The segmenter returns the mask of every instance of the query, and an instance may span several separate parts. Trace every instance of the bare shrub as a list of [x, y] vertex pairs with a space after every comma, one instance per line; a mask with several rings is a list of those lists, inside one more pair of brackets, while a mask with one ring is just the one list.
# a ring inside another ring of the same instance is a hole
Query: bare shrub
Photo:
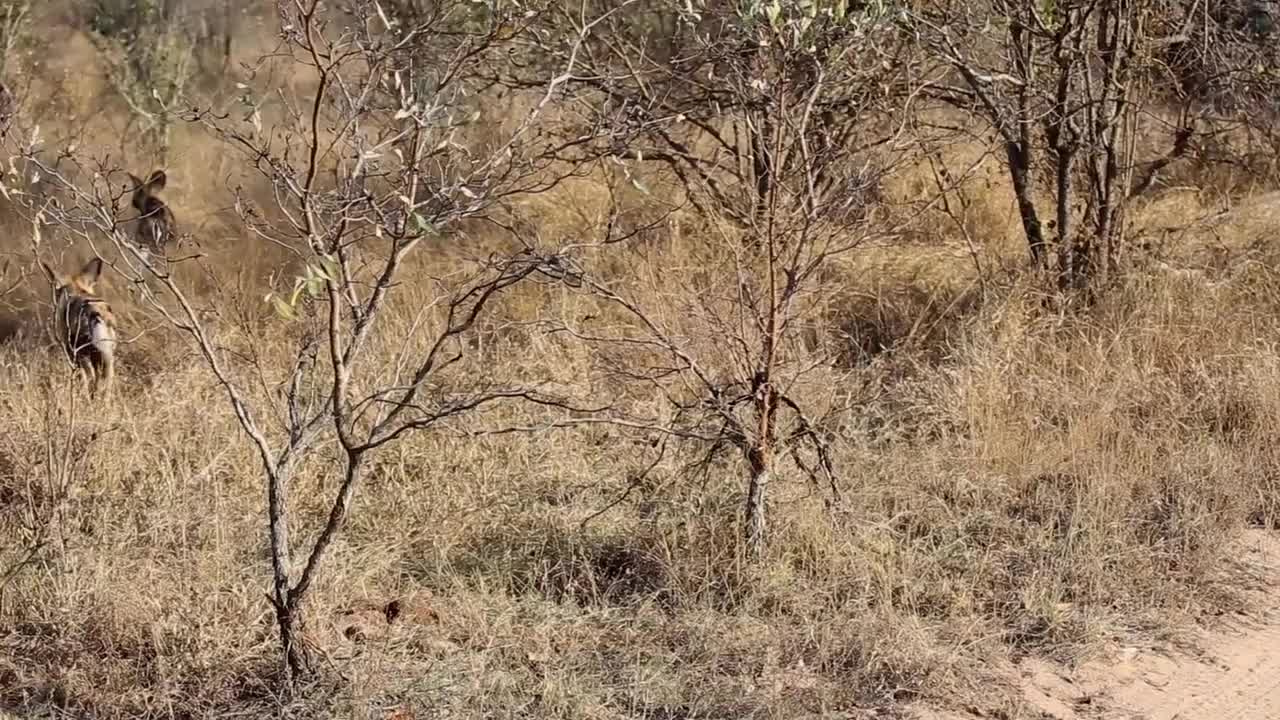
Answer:
[[[331, 17], [319, 3], [280, 2], [278, 12], [288, 60], [313, 78], [317, 89], [305, 106], [282, 105], [287, 124], [267, 134], [252, 97], [242, 98], [253, 112], [243, 119], [196, 109], [187, 114], [257, 171], [272, 190], [272, 207], [260, 208], [243, 196], [236, 205], [245, 230], [285, 249], [303, 271], [288, 289], [268, 297], [281, 320], [293, 324], [275, 332], [290, 349], [286, 363], [269, 370], [220, 345], [210, 322], [222, 312], [218, 302], [197, 307], [183, 277], [184, 257], [170, 265], [150, 256], [116, 220], [123, 194], [108, 181], [122, 174], [103, 159], [69, 156], [77, 174], [42, 165], [34, 142], [24, 150], [24, 160], [55, 180], [66, 201], [57, 205], [30, 199], [50, 220], [93, 243], [92, 232], [106, 233], [120, 256], [114, 269], [139, 286], [154, 312], [187, 337], [215, 377], [261, 464], [266, 482], [275, 611], [288, 678], [297, 678], [312, 667], [301, 634], [304, 600], [344, 522], [370, 456], [410, 435], [502, 403], [560, 404], [531, 381], [458, 376], [450, 369], [470, 350], [465, 339], [489, 305], [510, 288], [554, 266], [524, 251], [469, 259], [426, 280], [425, 310], [404, 326], [383, 318], [387, 308], [408, 300], [399, 289], [413, 251], [503, 197], [553, 185], [558, 177], [531, 158], [524, 139], [563, 78], [549, 81], [543, 99], [505, 139], [481, 153], [464, 143], [477, 87], [469, 70], [476, 54], [504, 52], [506, 16], [497, 11], [459, 37], [450, 12], [402, 26], [383, 17], [374, 3], [358, 3]], [[337, 443], [342, 480], [326, 517], [295, 567], [289, 489], [299, 465], [326, 443]], [[157, 47], [130, 35], [137, 48]]]
[[[584, 254], [574, 278], [609, 309], [592, 323], [564, 322], [553, 327], [594, 347], [601, 372], [631, 400], [612, 422], [704, 446], [709, 458], [730, 448], [741, 454], [747, 477], [742, 529], [748, 550], [759, 557], [764, 548], [768, 486], [786, 463], [835, 494], [837, 485], [824, 426], [840, 399], [810, 383], [835, 388], [843, 382], [829, 370], [830, 346], [813, 347], [814, 328], [829, 305], [840, 262], [869, 237], [884, 230], [874, 206], [881, 178], [903, 161], [895, 113], [910, 112], [911, 53], [898, 44], [890, 12], [883, 8], [848, 9], [796, 3], [747, 7], [707, 2], [641, 19], [643, 4], [609, 13], [583, 62], [591, 71], [576, 81], [583, 113], [567, 117], [568, 137], [557, 153], [566, 158], [601, 158], [643, 194], [649, 182], [673, 181], [701, 217], [694, 264], [682, 268], [658, 257], [660, 270], [621, 284], [600, 273], [599, 254]], [[625, 228], [611, 221], [602, 237], [587, 241], [601, 248], [646, 242], [662, 219]], [[579, 23], [567, 8], [550, 17], [560, 29], [542, 28], [529, 37], [552, 58], [567, 56], [572, 46], [548, 43]], [[517, 88], [534, 82], [518, 72], [503, 81]]]
[[8, 67], [10, 57], [15, 50], [28, 40], [27, 33], [30, 25], [31, 3], [27, 0], [6, 0], [0, 3], [0, 75], [4, 74]]
[[126, 143], [158, 148], [161, 163], [165, 162], [170, 148], [170, 136], [179, 101], [186, 91], [194, 70], [193, 40], [180, 15], [176, 14], [170, 2], [158, 0], [98, 0], [89, 9], [89, 26], [94, 40], [103, 56], [108, 59], [108, 75], [117, 92], [134, 114], [134, 121], [141, 126], [135, 141]]

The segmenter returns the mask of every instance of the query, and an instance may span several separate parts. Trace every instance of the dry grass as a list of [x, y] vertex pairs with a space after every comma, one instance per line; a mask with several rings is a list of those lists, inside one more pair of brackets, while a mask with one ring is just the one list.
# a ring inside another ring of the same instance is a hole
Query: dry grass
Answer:
[[[310, 640], [326, 659], [318, 685], [292, 705], [274, 695], [275, 648], [266, 590], [264, 487], [221, 394], [188, 347], [113, 290], [127, 325], [151, 330], [121, 352], [121, 396], [110, 407], [87, 407], [66, 365], [39, 333], [40, 287], [33, 285], [6, 323], [16, 329], [0, 351], [0, 631], [0, 709], [36, 716], [149, 717], [259, 716], [332, 717], [788, 718], [896, 707], [904, 700], [990, 694], [990, 663], [1031, 652], [1070, 660], [1112, 634], [1156, 634], [1235, 603], [1226, 541], [1245, 524], [1280, 524], [1280, 455], [1272, 436], [1280, 416], [1280, 281], [1272, 270], [1279, 254], [1257, 216], [1239, 211], [1203, 230], [1187, 211], [1175, 254], [1122, 278], [1096, 307], [1066, 315], [1047, 309], [1025, 280], [994, 272], [980, 291], [968, 251], [953, 235], [912, 250], [869, 247], [839, 279], [850, 288], [830, 310], [830, 331], [846, 341], [848, 376], [859, 388], [832, 423], [845, 497], [830, 509], [801, 477], [785, 477], [775, 488], [771, 554], [759, 564], [742, 562], [737, 531], [742, 483], [733, 457], [695, 475], [671, 458], [627, 492], [654, 452], [644, 439], [596, 428], [472, 439], [452, 432], [418, 435], [381, 455], [313, 597]], [[218, 152], [192, 134], [179, 142], [170, 201], [180, 213], [208, 220], [201, 232], [216, 280], [205, 281], [203, 302], [237, 285], [259, 290], [273, 255], [219, 226]], [[574, 346], [509, 330], [480, 346], [459, 373], [548, 373], [567, 385], [584, 379], [586, 362]], [[303, 468], [291, 490], [301, 526], [314, 528], [338, 482], [323, 451]], [[1017, 251], [1007, 200], [996, 186], [972, 221], [992, 262]], [[508, 297], [492, 323], [573, 309], [572, 297], [531, 289]], [[273, 321], [262, 317], [218, 328], [224, 342], [279, 354]], [[687, 263], [689, 238], [674, 233], [649, 262]], [[591, 215], [553, 214], [564, 202], [545, 198], [548, 232], [590, 221]], [[70, 97], [82, 108], [109, 103], [96, 91]], [[1156, 206], [1149, 227], [1171, 222], [1168, 206]], [[400, 612], [388, 626], [384, 608], [395, 599]]]

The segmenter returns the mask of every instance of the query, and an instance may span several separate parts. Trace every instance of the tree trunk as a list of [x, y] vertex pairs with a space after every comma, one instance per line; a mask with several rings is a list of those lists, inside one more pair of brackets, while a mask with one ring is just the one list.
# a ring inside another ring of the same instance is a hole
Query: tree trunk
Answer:
[[284, 691], [291, 692], [297, 682], [309, 672], [310, 664], [303, 638], [304, 619], [302, 610], [296, 598], [276, 605], [276, 617], [281, 643], [282, 669], [284, 673]]
[[272, 554], [275, 567], [274, 602], [281, 641], [282, 656], [287, 683], [291, 686], [301, 677], [310, 672], [311, 667], [309, 654], [303, 642], [304, 616], [302, 604], [331, 543], [341, 529], [362, 474], [364, 451], [348, 450], [345, 477], [330, 511], [328, 520], [315, 542], [296, 584], [289, 585], [288, 569], [287, 518], [284, 508], [284, 484], [272, 482], [270, 507], [273, 550]]
[[772, 474], [772, 450], [766, 442], [751, 448], [748, 452], [748, 459], [750, 474], [745, 512], [745, 533], [747, 549], [751, 556], [758, 558], [762, 555], [766, 538], [766, 494]]
[[752, 218], [758, 223], [763, 223], [768, 216], [769, 206], [774, 178], [773, 161], [767, 143], [774, 133], [771, 119], [766, 112], [759, 117], [762, 127], [758, 132], [752, 135], [750, 148], [755, 186], [755, 199]]
[[1042, 227], [1035, 205], [1033, 195], [1033, 182], [1031, 176], [1031, 161], [1028, 149], [1019, 143], [1006, 142], [1005, 145], [1009, 166], [1010, 177], [1015, 194], [1020, 218], [1028, 244], [1032, 265], [1038, 269], [1044, 267], [1045, 245]]
[[1033, 267], [1040, 270], [1046, 266], [1046, 249], [1042, 226], [1034, 200], [1032, 112], [1032, 104], [1028, 88], [1035, 83], [1036, 65], [1033, 60], [1034, 34], [1029, 33], [1021, 19], [1008, 24], [1010, 50], [1016, 74], [1024, 82], [1016, 97], [1016, 112], [1011, 125], [1004, 126], [1002, 131], [1012, 184]]
[[[776, 398], [767, 370], [757, 381], [754, 400], [757, 421], [756, 434], [746, 453], [750, 473], [744, 519], [745, 538], [748, 551], [752, 557], [759, 558], [763, 553], [767, 531], [767, 492], [774, 468], [774, 427], [776, 411]], [[770, 336], [766, 353], [771, 364], [773, 343]]]
[[223, 34], [223, 45], [222, 49], [223, 57], [223, 68], [225, 72], [231, 65], [233, 27], [233, 15], [231, 7], [231, 0], [224, 0], [223, 7], [223, 26], [222, 30]]
[[287, 490], [290, 472], [286, 467], [279, 467], [268, 476], [268, 507], [269, 535], [273, 576], [271, 601], [275, 609], [278, 629], [280, 634], [282, 670], [286, 686], [291, 687], [300, 674], [305, 671], [305, 659], [301, 656], [300, 639], [300, 614], [292, 596], [290, 583], [291, 563]]

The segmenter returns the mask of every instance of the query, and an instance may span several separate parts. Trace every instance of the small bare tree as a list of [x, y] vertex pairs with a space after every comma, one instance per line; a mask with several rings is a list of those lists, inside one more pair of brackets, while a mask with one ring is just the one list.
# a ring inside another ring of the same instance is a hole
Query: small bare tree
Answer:
[[[905, 158], [900, 114], [911, 111], [912, 62], [888, 11], [838, 2], [725, 3], [708, 0], [675, 5], [645, 4], [611, 18], [608, 31], [592, 37], [574, 82], [580, 115], [558, 151], [572, 158], [604, 158], [642, 189], [665, 169], [699, 211], [698, 234], [680, 265], [653, 258], [630, 278], [611, 277], [592, 268], [596, 256], [586, 249], [577, 258], [573, 276], [609, 310], [588, 321], [566, 320], [552, 325], [594, 347], [600, 369], [635, 402], [606, 418], [591, 418], [706, 444], [712, 455], [730, 447], [739, 453], [747, 470], [742, 532], [748, 552], [758, 556], [765, 548], [769, 489], [781, 467], [796, 467], [834, 494], [837, 487], [826, 422], [847, 402], [849, 377], [835, 366], [831, 339], [822, 326], [838, 292], [840, 261], [877, 232], [885, 232], [888, 216], [878, 204], [881, 177]], [[556, 29], [544, 26], [528, 40], [548, 57], [568, 57], [581, 31], [571, 31], [561, 48], [544, 49]], [[595, 245], [610, 246], [627, 237], [651, 237], [655, 222], [627, 229], [619, 219]], [[553, 16], [561, 31], [583, 25], [574, 12]], [[532, 83], [531, 75], [517, 73], [506, 81], [518, 86]]]
[[1055, 271], [1060, 288], [1082, 288], [1118, 269], [1130, 209], [1173, 163], [1188, 157], [1211, 162], [1236, 162], [1249, 153], [1231, 149], [1211, 159], [1210, 145], [1229, 147], [1243, 134], [1249, 138], [1274, 138], [1275, 53], [1263, 41], [1271, 30], [1253, 3], [1207, 3], [1196, 0], [992, 0], [967, 2], [928, 0], [904, 12], [903, 25], [918, 38], [923, 50], [951, 70], [950, 75], [930, 84], [927, 93], [992, 129], [1005, 162], [1033, 267]]
[[[931, 88], [935, 95], [989, 123], [1001, 144], [1033, 266], [1043, 269], [1055, 264], [1062, 287], [1083, 287], [1091, 277], [1114, 267], [1124, 228], [1125, 212], [1135, 165], [1136, 120], [1146, 96], [1140, 86], [1150, 47], [1144, 33], [1153, 3], [1146, 0], [1073, 0], [1045, 3], [1028, 0], [992, 0], [975, 4], [942, 0], [918, 6], [905, 22], [954, 73], [955, 83], [941, 82]], [[1047, 187], [1048, 210], [1040, 188]]]
[[[254, 348], [232, 349], [220, 337], [227, 324], [225, 291], [213, 298], [196, 296], [182, 278], [195, 258], [175, 257], [156, 263], [135, 245], [123, 215], [129, 182], [109, 161], [71, 153], [58, 168], [42, 161], [33, 138], [20, 150], [28, 168], [52, 178], [60, 196], [56, 203], [10, 191], [44, 219], [93, 244], [104, 234], [118, 253], [115, 269], [138, 286], [158, 314], [190, 339], [223, 392], [259, 460], [265, 478], [274, 607], [286, 678], [296, 678], [310, 666], [302, 635], [305, 601], [343, 525], [372, 455], [389, 444], [499, 403], [526, 402], [539, 406], [563, 406], [534, 384], [459, 372], [459, 361], [473, 348], [465, 339], [504, 291], [532, 277], [561, 278], [555, 262], [520, 249], [459, 261], [449, 270], [414, 269], [415, 283], [402, 282], [416, 250], [448, 233], [460, 220], [481, 215], [500, 199], [553, 187], [573, 167], [544, 163], [533, 133], [540, 114], [569, 79], [577, 54], [533, 97], [523, 118], [501, 137], [478, 137], [473, 121], [482, 113], [484, 86], [473, 71], [480, 59], [506, 55], [512, 27], [528, 22], [534, 11], [517, 3], [487, 4], [447, 0], [412, 21], [388, 16], [374, 0], [357, 0], [335, 13], [318, 0], [278, 0], [282, 44], [269, 59], [313, 80], [315, 92], [299, 106], [279, 93], [276, 124], [262, 120], [268, 102], [246, 86], [242, 109], [228, 114], [193, 107], [185, 116], [221, 140], [266, 189], [267, 205], [255, 203], [248, 192], [237, 191], [237, 212], [247, 234], [282, 249], [300, 271], [292, 286], [268, 296], [280, 319], [271, 333], [290, 350], [273, 364]], [[294, 471], [323, 444], [339, 448], [339, 487], [311, 544], [300, 547], [288, 492]], [[590, 22], [580, 28], [576, 48], [592, 30]]]
[[1237, 170], [1252, 182], [1276, 182], [1280, 175], [1277, 153], [1280, 148], [1280, 116], [1274, 100], [1280, 90], [1280, 49], [1275, 42], [1280, 10], [1274, 3], [1257, 0], [1235, 0], [1217, 3], [1200, 0], [1158, 0], [1149, 32], [1161, 40], [1152, 44], [1159, 75], [1153, 87], [1155, 98], [1175, 107], [1195, 122], [1181, 124], [1185, 130], [1172, 152], [1147, 162], [1140, 170], [1138, 189], [1145, 190], [1155, 185], [1157, 175], [1173, 161], [1187, 156], [1207, 169], [1223, 165]]

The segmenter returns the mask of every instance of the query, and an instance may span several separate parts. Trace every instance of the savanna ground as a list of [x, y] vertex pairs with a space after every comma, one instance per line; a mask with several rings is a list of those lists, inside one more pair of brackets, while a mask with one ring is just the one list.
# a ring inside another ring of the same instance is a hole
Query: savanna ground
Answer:
[[[36, 257], [70, 270], [90, 251], [46, 229], [34, 248], [31, 223], [10, 211], [1, 248], [9, 260], [4, 328], [0, 357], [0, 708], [23, 716], [136, 717], [713, 717], [892, 716], [913, 701], [1012, 709], [1015, 694], [999, 668], [1026, 655], [1074, 663], [1110, 637], [1167, 639], [1194, 622], [1242, 605], [1231, 542], [1248, 526], [1271, 529], [1280, 517], [1280, 352], [1280, 293], [1277, 198], [1246, 175], [1193, 173], [1139, 209], [1131, 232], [1165, 237], [1159, 259], [1137, 261], [1088, 309], [1053, 310], [1028, 274], [1014, 206], [995, 169], [975, 185], [967, 224], [976, 252], [939, 222], [914, 228], [911, 243], [870, 244], [849, 257], [836, 278], [848, 290], [830, 315], [830, 332], [849, 346], [843, 362], [808, 381], [837, 393], [831, 421], [841, 497], [836, 504], [799, 473], [781, 475], [771, 490], [771, 537], [765, 558], [749, 562], [741, 552], [742, 475], [736, 455], [691, 470], [688, 458], [656, 456], [649, 439], [599, 425], [481, 436], [464, 422], [406, 440], [380, 456], [312, 597], [308, 641], [322, 659], [313, 684], [292, 700], [279, 693], [261, 472], [219, 388], [188, 342], [149, 313], [108, 273], [101, 293], [116, 305], [124, 338], [115, 402], [89, 403], [44, 328], [51, 310]], [[268, 358], [287, 332], [261, 299], [281, 261], [261, 241], [233, 229], [228, 155], [199, 129], [176, 123], [167, 158], [134, 140], [138, 123], [102, 69], [101, 49], [67, 8], [49, 8], [33, 17], [41, 36], [9, 57], [6, 73], [43, 133], [111, 147], [136, 174], [163, 164], [171, 180], [165, 195], [206, 256], [197, 270], [187, 270], [203, 304], [224, 309], [218, 340]], [[530, 318], [588, 311], [570, 291], [531, 284], [510, 292], [483, 324], [459, 372], [544, 376], [567, 386], [588, 381], [590, 364], [575, 344], [531, 331]], [[655, 293], [696, 281], [700, 221], [686, 214], [642, 248], [620, 251], [616, 273]], [[543, 234], [571, 234], [596, 221], [606, 191], [586, 177], [528, 201]], [[337, 486], [328, 452], [309, 458], [289, 490], [301, 526], [315, 528]], [[413, 268], [423, 276], [499, 241], [478, 224], [441, 239]], [[234, 56], [247, 62], [271, 46], [272, 15], [238, 15]], [[195, 91], [227, 95], [236, 72], [201, 69]], [[390, 322], [407, 329], [414, 321], [412, 300]], [[486, 422], [521, 424], [516, 409]], [[913, 193], [910, 177], [892, 192]]]

